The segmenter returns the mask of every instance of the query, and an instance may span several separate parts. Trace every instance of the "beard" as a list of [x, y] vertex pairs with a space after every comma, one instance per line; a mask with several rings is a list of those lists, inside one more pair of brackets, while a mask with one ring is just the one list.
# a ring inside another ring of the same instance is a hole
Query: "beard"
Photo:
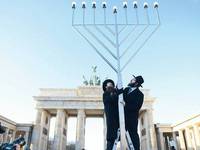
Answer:
[[128, 86], [133, 87], [135, 87], [135, 83], [129, 83]]
[[114, 87], [107, 87], [107, 91], [109, 92], [113, 92], [114, 91]]

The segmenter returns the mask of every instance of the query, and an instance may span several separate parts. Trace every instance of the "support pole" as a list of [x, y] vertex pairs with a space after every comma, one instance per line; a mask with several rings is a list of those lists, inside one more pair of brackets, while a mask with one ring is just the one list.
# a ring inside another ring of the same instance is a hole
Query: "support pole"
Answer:
[[[120, 94], [119, 97], [118, 105], [119, 109], [119, 117], [120, 123], [119, 121], [120, 127], [120, 148], [121, 150], [125, 150], [127, 147], [125, 131], [125, 122], [124, 111], [124, 107], [123, 102], [124, 102], [123, 98], [123, 94]], [[118, 89], [124, 88], [123, 87], [121, 72], [120, 60], [119, 43], [118, 30], [117, 17], [117, 8], [114, 8], [113, 13], [114, 13], [115, 21], [115, 28], [116, 42], [117, 58], [117, 71], [118, 83], [117, 85]]]

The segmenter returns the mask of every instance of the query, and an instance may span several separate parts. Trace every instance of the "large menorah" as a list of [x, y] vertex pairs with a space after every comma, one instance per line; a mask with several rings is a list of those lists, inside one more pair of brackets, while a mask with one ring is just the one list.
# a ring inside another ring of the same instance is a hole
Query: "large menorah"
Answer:
[[[112, 15], [110, 18], [106, 11], [109, 7], [106, 1], [102, 2], [101, 7], [97, 8], [97, 2], [93, 1], [91, 4], [91, 9], [87, 9], [86, 1], [82, 1], [82, 3], [80, 6], [81, 9], [76, 10], [76, 2], [72, 2], [72, 25], [75, 30], [79, 33], [96, 52], [114, 71], [117, 74], [118, 80], [117, 86], [119, 90], [123, 87], [122, 78], [122, 72], [131, 61], [138, 53], [144, 46], [152, 36], [158, 29], [160, 25], [160, 20], [158, 8], [158, 2], [155, 2], [152, 7], [153, 12], [150, 18], [149, 8], [150, 8], [147, 2], [144, 3], [141, 10], [137, 1], [133, 1], [133, 6], [129, 8], [127, 1], [123, 1], [121, 9], [123, 9], [123, 14], [120, 14], [120, 12], [116, 6], [113, 7], [113, 15], [115, 21], [111, 22]], [[126, 140], [125, 121], [124, 116], [124, 105], [123, 94], [119, 94], [119, 107], [120, 141], [120, 149], [124, 150], [128, 148], [128, 144]], [[131, 51], [130, 50], [133, 46], [138, 46]], [[77, 12], [77, 18], [75, 21], [75, 12]], [[155, 18], [153, 22], [151, 21], [152, 16]], [[124, 64], [121, 60], [125, 60]], [[120, 15], [120, 21], [118, 20]], [[86, 14], [88, 10], [88, 15]], [[97, 9], [99, 10], [97, 13]], [[90, 20], [87, 18], [91, 18]]]

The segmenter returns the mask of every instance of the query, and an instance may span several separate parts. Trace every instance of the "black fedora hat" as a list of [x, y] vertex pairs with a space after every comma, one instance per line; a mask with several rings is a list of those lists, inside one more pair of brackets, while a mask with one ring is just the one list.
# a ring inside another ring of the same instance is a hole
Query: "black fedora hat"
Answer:
[[139, 85], [140, 86], [142, 87], [142, 85], [144, 82], [144, 80], [142, 76], [134, 76], [133, 74], [133, 76], [136, 80], [136, 81]]
[[102, 87], [104, 92], [106, 89], [107, 83], [109, 83], [109, 82], [113, 84], [114, 87], [115, 85], [114, 81], [110, 79], [106, 79], [103, 83]]

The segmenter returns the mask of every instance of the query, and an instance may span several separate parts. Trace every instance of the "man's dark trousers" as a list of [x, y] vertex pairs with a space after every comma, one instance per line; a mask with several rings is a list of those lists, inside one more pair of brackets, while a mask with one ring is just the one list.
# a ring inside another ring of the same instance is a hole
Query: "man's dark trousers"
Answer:
[[131, 138], [131, 140], [134, 146], [135, 150], [140, 150], [140, 143], [139, 136], [137, 132], [138, 125], [138, 121], [137, 117], [132, 117], [136, 114], [130, 114], [130, 112], [128, 113], [125, 112], [126, 116], [125, 115], [126, 131], [127, 129]]
[[107, 141], [107, 146], [106, 150], [112, 150], [114, 145], [114, 140], [109, 140], [111, 141]]

